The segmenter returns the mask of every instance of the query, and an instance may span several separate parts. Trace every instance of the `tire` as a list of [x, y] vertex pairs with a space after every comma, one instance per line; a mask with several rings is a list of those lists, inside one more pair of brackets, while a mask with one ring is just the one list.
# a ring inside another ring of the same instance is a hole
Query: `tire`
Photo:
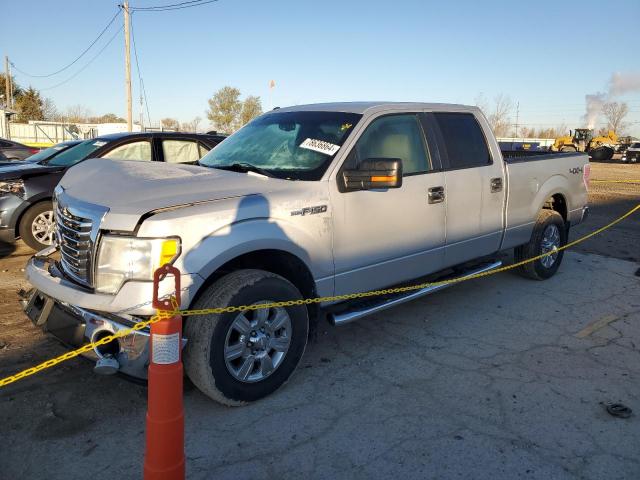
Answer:
[[559, 150], [562, 152], [575, 152], [577, 151], [575, 147], [573, 146], [564, 146]]
[[[565, 246], [567, 242], [567, 231], [566, 226], [562, 217], [558, 212], [548, 209], [543, 209], [538, 216], [529, 243], [515, 248], [514, 253], [515, 261], [518, 262], [540, 255], [550, 250], [548, 242], [546, 247], [543, 243], [545, 239], [550, 239], [549, 235], [555, 227], [557, 235], [557, 242], [553, 243], [555, 247]], [[553, 276], [557, 271], [563, 259], [564, 249], [554, 255], [536, 260], [518, 267], [518, 272], [525, 277], [537, 280], [545, 280]], [[550, 263], [549, 259], [554, 259]]]
[[[306, 347], [309, 327], [308, 309], [303, 305], [260, 310], [196, 316], [187, 318], [184, 334], [188, 341], [183, 354], [185, 370], [190, 380], [208, 397], [228, 406], [239, 406], [264, 398], [282, 386], [290, 377], [298, 365]], [[303, 298], [297, 288], [281, 276], [266, 271], [246, 269], [233, 272], [223, 277], [207, 288], [193, 305], [195, 309], [244, 305], [269, 302], [296, 300]], [[286, 351], [281, 355], [283, 348], [275, 349], [275, 341], [281, 344], [289, 342]], [[264, 330], [260, 330], [260, 319], [256, 315], [268, 316], [264, 324]], [[269, 330], [276, 323], [285, 322], [280, 330]], [[265, 355], [269, 356], [269, 361], [275, 368], [269, 373]], [[251, 332], [240, 316], [251, 323]], [[239, 353], [236, 359], [225, 360], [233, 356], [233, 352]], [[281, 320], [287, 316], [289, 321]]]
[[[19, 223], [19, 235], [29, 247], [37, 251], [42, 250], [52, 244], [53, 236], [53, 209], [51, 201], [44, 201], [36, 204], [29, 208], [23, 215]], [[40, 234], [34, 229], [39, 228], [35, 225], [45, 226], [45, 231]], [[47, 218], [51, 221], [48, 225], [43, 225]]]
[[598, 147], [592, 150], [588, 153], [594, 160], [599, 161], [608, 161], [612, 159], [614, 152], [612, 148], [608, 147]]

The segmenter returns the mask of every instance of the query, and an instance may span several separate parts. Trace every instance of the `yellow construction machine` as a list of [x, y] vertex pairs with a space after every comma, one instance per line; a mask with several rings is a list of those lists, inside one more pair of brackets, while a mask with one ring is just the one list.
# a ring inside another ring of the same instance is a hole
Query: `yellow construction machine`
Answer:
[[593, 160], [609, 160], [613, 157], [615, 146], [618, 141], [618, 137], [615, 132], [610, 130], [606, 136], [599, 136], [593, 137], [594, 133], [593, 129], [585, 129], [581, 128], [574, 131], [570, 131], [568, 135], [556, 138], [555, 142], [551, 148], [553, 151], [566, 152], [576, 152], [576, 151], [588, 153]]

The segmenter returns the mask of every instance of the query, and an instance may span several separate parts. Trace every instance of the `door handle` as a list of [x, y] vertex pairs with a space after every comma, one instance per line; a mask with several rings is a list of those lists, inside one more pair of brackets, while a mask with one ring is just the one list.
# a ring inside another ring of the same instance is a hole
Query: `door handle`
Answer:
[[492, 178], [490, 182], [490, 185], [491, 193], [496, 193], [502, 191], [503, 187], [503, 181], [501, 177], [496, 177], [498, 178]]
[[440, 186], [435, 187], [428, 188], [428, 203], [431, 204], [442, 203], [445, 198], [445, 194], [444, 187]]

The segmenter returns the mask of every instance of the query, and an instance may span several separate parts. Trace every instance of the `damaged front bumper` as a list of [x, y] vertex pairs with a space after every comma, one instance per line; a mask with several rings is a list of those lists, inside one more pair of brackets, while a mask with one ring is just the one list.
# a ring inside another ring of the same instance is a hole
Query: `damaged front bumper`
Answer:
[[[52, 335], [71, 348], [76, 348], [101, 339], [125, 329], [129, 329], [138, 321], [142, 319], [126, 315], [116, 315], [88, 310], [53, 299], [40, 291], [34, 289], [27, 294], [23, 301], [24, 311], [34, 324]], [[119, 372], [138, 379], [146, 379], [149, 360], [149, 327], [141, 330], [137, 330], [104, 345], [98, 346], [81, 355], [96, 362], [106, 358], [117, 361], [115, 369]]]
[[[26, 294], [22, 301], [24, 311], [34, 324], [52, 335], [71, 348], [77, 348], [132, 327], [138, 322], [149, 318], [156, 311], [151, 306], [151, 301], [139, 302], [143, 299], [152, 297], [152, 283], [143, 284], [131, 282], [116, 296], [98, 294], [82, 288], [67, 279], [50, 256], [57, 250], [52, 247], [39, 253], [28, 261], [26, 268], [26, 277], [35, 288]], [[139, 379], [146, 379], [149, 360], [149, 326], [139, 330], [135, 330], [106, 344], [98, 346], [81, 355], [96, 362], [96, 373], [113, 373], [118, 372]], [[184, 274], [180, 277], [184, 285], [197, 286], [198, 276]], [[138, 305], [127, 308], [119, 308], [126, 303]], [[165, 292], [161, 290], [160, 294], [170, 293], [170, 288]], [[183, 347], [187, 342], [183, 339]], [[100, 368], [106, 364], [108, 368]]]

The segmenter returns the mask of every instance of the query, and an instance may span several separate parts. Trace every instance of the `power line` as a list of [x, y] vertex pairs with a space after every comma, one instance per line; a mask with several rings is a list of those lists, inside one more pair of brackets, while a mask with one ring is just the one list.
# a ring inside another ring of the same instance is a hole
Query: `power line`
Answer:
[[217, 2], [219, 0], [193, 0], [189, 1], [172, 4], [154, 6], [148, 7], [133, 7], [129, 9], [132, 11], [137, 11], [156, 12], [165, 11], [176, 10], [195, 7], [211, 3]]
[[131, 30], [132, 40], [134, 51], [134, 55], [139, 82], [140, 87], [144, 100], [147, 114], [147, 118], [149, 122], [149, 127], [152, 124], [148, 105], [148, 100], [142, 77], [141, 70], [140, 70], [138, 57], [135, 38], [135, 32], [133, 18], [133, 13], [131, 19]]
[[116, 13], [109, 22], [91, 44], [75, 59], [70, 63], [62, 68], [54, 72], [47, 74], [31, 74], [24, 71], [20, 69], [12, 62], [10, 62], [13, 67], [18, 71], [24, 75], [36, 78], [44, 78], [53, 76], [66, 70], [73, 65], [85, 55], [98, 41], [104, 34], [111, 25], [114, 22], [121, 12], [121, 6]]
[[121, 26], [114, 34], [109, 40], [95, 56], [90, 59], [83, 67], [70, 77], [63, 81], [59, 83], [52, 86], [40, 89], [40, 91], [44, 91], [53, 89], [58, 87], [68, 82], [73, 79], [86, 69], [95, 59], [99, 57], [102, 53], [113, 41], [119, 33], [123, 30], [124, 26]]

